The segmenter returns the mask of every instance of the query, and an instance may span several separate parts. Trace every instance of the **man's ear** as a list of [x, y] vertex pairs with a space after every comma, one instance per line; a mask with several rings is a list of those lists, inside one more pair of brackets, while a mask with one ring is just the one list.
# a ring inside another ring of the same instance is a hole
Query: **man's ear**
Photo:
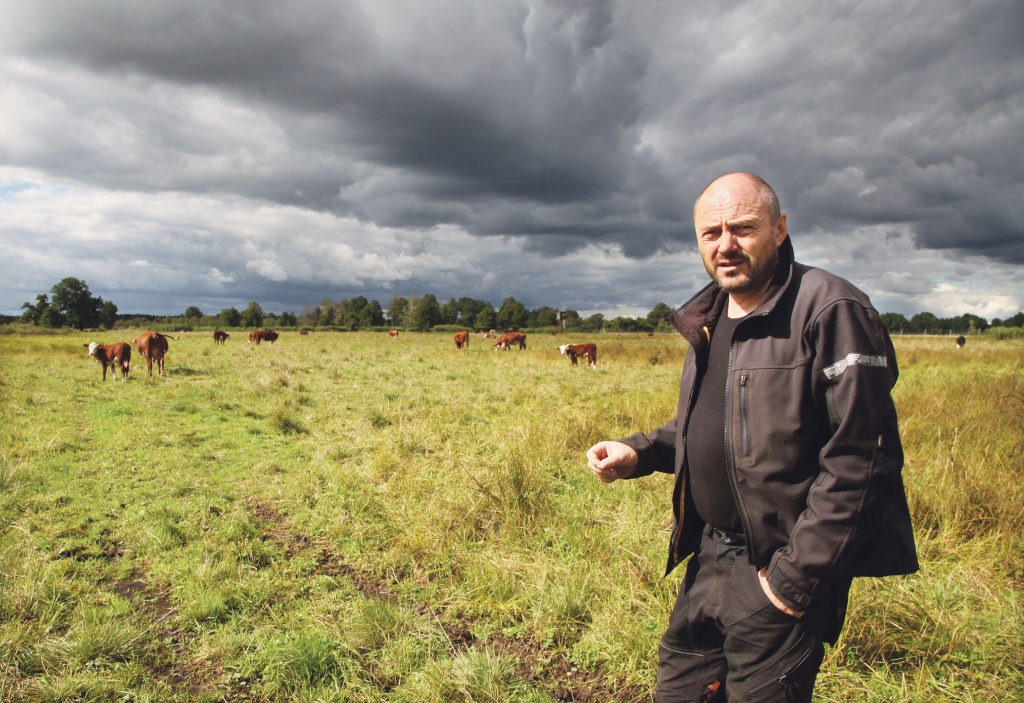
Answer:
[[776, 243], [780, 246], [788, 235], [787, 217], [785, 213], [781, 213], [775, 224], [775, 229]]

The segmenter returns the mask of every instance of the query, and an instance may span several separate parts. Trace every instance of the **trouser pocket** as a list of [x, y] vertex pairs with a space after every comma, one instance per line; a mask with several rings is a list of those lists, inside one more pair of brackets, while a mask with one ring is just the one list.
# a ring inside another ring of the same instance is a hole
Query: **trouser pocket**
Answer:
[[811, 612], [801, 619], [787, 615], [770, 604], [727, 630], [725, 648], [730, 664], [729, 699], [751, 703], [810, 703], [815, 679], [824, 654], [820, 624]]
[[[812, 660], [815, 649], [821, 645], [811, 638], [792, 649], [796, 651], [789, 652], [759, 674], [748, 679], [745, 700], [751, 703], [755, 701], [778, 701], [788, 703], [801, 703], [805, 700], [809, 702], [817, 667]], [[801, 693], [806, 688], [806, 699]], [[806, 680], [809, 672], [811, 681]]]

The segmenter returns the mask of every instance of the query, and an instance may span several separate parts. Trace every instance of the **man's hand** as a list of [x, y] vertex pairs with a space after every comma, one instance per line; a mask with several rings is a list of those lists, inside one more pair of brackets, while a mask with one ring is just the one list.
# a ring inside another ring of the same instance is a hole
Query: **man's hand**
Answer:
[[603, 482], [609, 483], [621, 478], [627, 478], [633, 474], [638, 463], [639, 458], [635, 450], [624, 443], [613, 441], [601, 441], [589, 449], [587, 455], [588, 465], [593, 473]]
[[765, 575], [765, 570], [763, 567], [758, 574], [759, 581], [761, 586], [771, 603], [781, 611], [793, 617], [800, 618], [804, 615], [804, 611], [795, 611], [784, 604], [774, 593]]

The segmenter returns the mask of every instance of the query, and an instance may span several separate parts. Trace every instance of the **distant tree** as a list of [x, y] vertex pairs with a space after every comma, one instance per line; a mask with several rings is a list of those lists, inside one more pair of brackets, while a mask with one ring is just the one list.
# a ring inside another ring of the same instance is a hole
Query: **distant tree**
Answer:
[[39, 324], [45, 311], [50, 305], [48, 294], [41, 294], [36, 297], [36, 305], [26, 302], [20, 307], [25, 311], [20, 318], [22, 322], [29, 323], [35, 325]]
[[457, 303], [458, 313], [457, 322], [461, 325], [475, 329], [480, 327], [476, 323], [477, 314], [488, 304], [485, 301], [477, 300], [467, 297], [461, 297]]
[[458, 304], [455, 298], [452, 297], [440, 308], [441, 312], [441, 324], [456, 324], [460, 318]]
[[652, 328], [657, 328], [664, 320], [667, 316], [671, 315], [674, 311], [673, 309], [663, 302], [659, 302], [646, 316], [646, 321], [650, 324]]
[[241, 326], [241, 315], [234, 306], [221, 311], [219, 315], [220, 324], [225, 327], [237, 327]]
[[908, 331], [925, 334], [938, 333], [940, 326], [940, 321], [933, 313], [927, 312], [921, 312], [912, 316], [909, 322], [910, 328]]
[[66, 319], [54, 306], [49, 306], [43, 310], [39, 323], [41, 326], [49, 328], [60, 328], [66, 325]]
[[364, 296], [358, 296], [352, 299], [346, 299], [337, 304], [335, 318], [340, 321], [351, 330], [356, 330], [363, 326], [362, 314], [369, 303]]
[[419, 330], [428, 330], [437, 324], [441, 324], [442, 317], [440, 307], [435, 296], [428, 293], [423, 296], [419, 301], [413, 313], [412, 328]]
[[383, 326], [385, 323], [385, 318], [380, 303], [376, 300], [372, 300], [364, 307], [360, 313], [360, 323], [362, 327], [370, 327]]
[[910, 332], [911, 328], [910, 323], [903, 314], [889, 312], [882, 314], [880, 318], [890, 335], [900, 334], [905, 330]]
[[971, 313], [965, 313], [959, 317], [941, 321], [947, 329], [958, 334], [975, 333], [984, 331], [990, 326], [987, 320]]
[[581, 318], [578, 312], [574, 310], [566, 310], [562, 312], [565, 328], [566, 330], [577, 328], [581, 325]]
[[530, 313], [530, 317], [529, 326], [542, 327], [553, 326], [557, 324], [557, 315], [558, 311], [553, 308], [542, 306]]
[[286, 327], [293, 327], [297, 326], [297, 317], [294, 312], [282, 312], [278, 320], [280, 325]]
[[603, 325], [608, 331], [623, 332], [645, 332], [653, 330], [654, 327], [644, 318], [635, 318], [624, 316], [619, 316], [607, 322]]
[[255, 301], [250, 301], [246, 309], [241, 312], [241, 325], [244, 327], [262, 327], [265, 315], [260, 305]]
[[597, 313], [584, 319], [579, 327], [580, 331], [600, 331], [604, 325], [604, 318], [603, 314]]
[[101, 305], [99, 312], [99, 322], [108, 330], [113, 328], [116, 321], [118, 308], [113, 302], [108, 300]]
[[92, 296], [85, 281], [74, 277], [68, 277], [55, 284], [51, 290], [51, 298], [50, 307], [56, 310], [61, 316], [67, 325], [82, 330], [88, 327], [96, 327], [99, 322], [99, 312], [103, 302], [102, 298]]
[[408, 302], [406, 298], [402, 296], [394, 296], [389, 304], [387, 318], [390, 324], [394, 326], [403, 326], [404, 321], [408, 308]]
[[500, 310], [498, 310], [497, 317], [498, 326], [503, 329], [509, 328], [516, 329], [527, 326], [529, 318], [529, 312], [521, 302], [510, 296], [503, 300]]
[[1002, 322], [1002, 326], [1009, 327], [1024, 327], [1024, 312], [1019, 312]]
[[497, 328], [497, 314], [493, 306], [489, 303], [485, 303], [483, 307], [476, 313], [474, 321], [474, 329], [490, 330]]
[[198, 307], [194, 306], [189, 306], [184, 313], [184, 317], [188, 319], [196, 319], [201, 318], [205, 315]]

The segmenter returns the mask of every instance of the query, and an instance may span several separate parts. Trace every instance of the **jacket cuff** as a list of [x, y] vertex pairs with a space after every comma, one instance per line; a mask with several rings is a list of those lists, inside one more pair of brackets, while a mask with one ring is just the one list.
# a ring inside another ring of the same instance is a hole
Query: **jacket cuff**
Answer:
[[788, 607], [797, 612], [806, 612], [812, 603], [812, 596], [786, 578], [776, 562], [770, 569], [766, 577], [773, 593]]
[[629, 446], [637, 452], [639, 460], [635, 470], [626, 480], [639, 478], [650, 475], [655, 472], [655, 448], [645, 434], [641, 432], [638, 432], [615, 441], [620, 442]]

